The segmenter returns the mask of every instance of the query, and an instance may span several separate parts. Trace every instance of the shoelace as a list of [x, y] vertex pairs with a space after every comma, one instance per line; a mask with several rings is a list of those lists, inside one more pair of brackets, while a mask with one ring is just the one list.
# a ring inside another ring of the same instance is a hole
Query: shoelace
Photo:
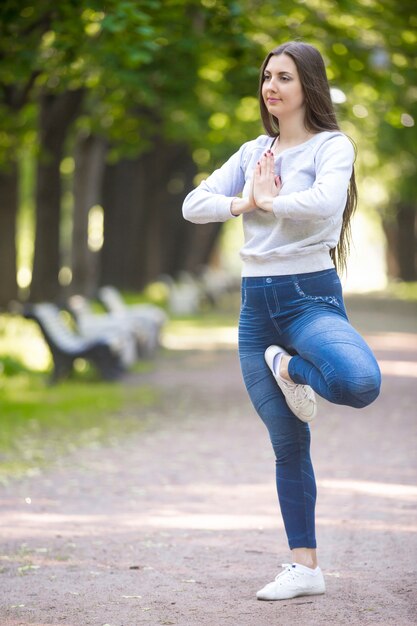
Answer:
[[298, 409], [302, 406], [306, 399], [311, 401], [311, 397], [310, 397], [305, 385], [300, 384], [296, 384], [295, 388], [292, 391], [293, 397], [291, 398], [295, 408]]
[[281, 567], [284, 568], [280, 573], [279, 572], [275, 578], [275, 580], [277, 580], [281, 577], [289, 573], [294, 574], [295, 574], [295, 568], [292, 567], [292, 564], [286, 563], [281, 564]]

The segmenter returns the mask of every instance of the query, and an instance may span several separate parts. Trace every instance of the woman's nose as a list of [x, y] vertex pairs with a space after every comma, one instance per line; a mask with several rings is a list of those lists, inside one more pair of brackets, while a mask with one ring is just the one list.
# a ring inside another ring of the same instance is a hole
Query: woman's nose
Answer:
[[272, 91], [276, 92], [277, 90], [277, 83], [275, 79], [273, 78], [271, 78], [268, 85], [268, 88]]

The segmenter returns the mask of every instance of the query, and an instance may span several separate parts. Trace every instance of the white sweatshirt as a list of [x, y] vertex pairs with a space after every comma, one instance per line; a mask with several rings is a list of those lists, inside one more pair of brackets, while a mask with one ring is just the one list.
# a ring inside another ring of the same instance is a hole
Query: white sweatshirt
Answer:
[[[355, 155], [352, 143], [341, 131], [325, 131], [315, 135], [306, 142], [285, 150], [275, 158], [275, 174], [281, 177], [282, 187], [278, 196], [273, 200], [273, 213], [259, 209], [243, 214], [244, 244], [240, 252], [243, 263], [242, 276], [263, 276], [297, 274], [329, 269], [334, 266], [328, 251], [336, 246], [339, 240], [348, 187]], [[184, 218], [195, 223], [223, 222], [234, 217], [231, 213], [231, 202], [238, 194], [247, 197], [254, 168], [261, 156], [272, 144], [273, 138], [262, 134], [256, 139], [245, 143], [222, 167], [215, 171], [185, 198], [183, 206]]]

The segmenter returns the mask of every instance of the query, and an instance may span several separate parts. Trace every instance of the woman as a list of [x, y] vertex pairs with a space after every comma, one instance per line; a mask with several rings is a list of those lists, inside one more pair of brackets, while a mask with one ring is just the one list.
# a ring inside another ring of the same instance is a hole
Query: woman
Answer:
[[308, 424], [316, 415], [316, 393], [334, 403], [360, 408], [368, 405], [378, 396], [381, 380], [379, 368], [369, 347], [349, 323], [344, 306], [341, 287], [335, 265], [345, 266], [349, 240], [349, 223], [356, 204], [356, 189], [353, 165], [355, 154], [351, 141], [340, 131], [332, 104], [323, 59], [313, 46], [299, 42], [288, 42], [268, 53], [260, 70], [260, 111], [266, 134], [246, 143], [233, 156], [186, 197], [183, 208], [184, 218], [196, 223], [223, 221], [242, 215], [245, 241], [240, 254], [243, 261], [242, 302], [239, 326], [239, 353], [244, 381], [253, 404], [268, 430], [276, 458], [277, 492], [293, 561], [276, 578], [257, 593], [259, 600], [279, 600], [325, 592], [325, 582], [317, 561], [315, 529], [316, 484], [310, 456], [310, 432]]

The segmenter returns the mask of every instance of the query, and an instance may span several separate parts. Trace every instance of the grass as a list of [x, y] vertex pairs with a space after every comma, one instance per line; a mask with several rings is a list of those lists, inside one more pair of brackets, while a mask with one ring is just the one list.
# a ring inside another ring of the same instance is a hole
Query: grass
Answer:
[[396, 298], [403, 300], [412, 301], [417, 302], [417, 282], [402, 282], [393, 282], [389, 283], [386, 289], [387, 294], [391, 297]]
[[44, 377], [38, 373], [26, 372], [2, 379], [0, 389], [1, 396], [0, 467], [0, 480], [8, 477], [35, 472], [50, 462], [78, 447], [87, 445], [95, 446], [106, 442], [110, 443], [142, 427], [146, 423], [147, 411], [156, 401], [155, 391], [148, 387], [124, 386], [120, 383], [107, 383], [91, 380], [68, 380], [52, 387], [46, 386]]
[[[19, 316], [5, 314], [0, 316], [0, 481], [6, 481], [10, 478], [36, 473], [78, 447], [93, 446], [120, 441], [131, 433], [137, 432], [147, 424], [151, 409], [158, 401], [157, 390], [148, 386], [127, 385], [122, 382], [101, 382], [95, 371], [83, 360], [76, 362], [73, 376], [69, 379], [52, 386], [48, 383], [52, 362], [50, 353], [36, 324]], [[236, 308], [233, 304], [226, 312], [208, 310], [195, 315], [173, 319], [167, 323], [166, 332], [180, 337], [187, 333], [198, 334], [203, 327], [208, 332], [224, 326], [235, 326], [237, 319]], [[140, 361], [132, 367], [132, 372], [139, 374], [153, 367], [152, 363]], [[132, 293], [129, 300], [132, 304], [138, 302]]]
[[[0, 318], [0, 482], [13, 477], [39, 472], [42, 468], [78, 447], [95, 446], [119, 441], [147, 425], [148, 419], [158, 401], [157, 390], [143, 385], [125, 385], [123, 381], [107, 383], [99, 380], [96, 372], [83, 361], [77, 362], [73, 377], [54, 386], [48, 385], [51, 356], [36, 324], [21, 317], [3, 314]], [[178, 345], [194, 347], [203, 343], [214, 347], [231, 336], [231, 330], [236, 329], [239, 305], [237, 295], [230, 295], [222, 303], [221, 310], [214, 310], [207, 306], [202, 312], [191, 316], [171, 317], [166, 326], [166, 335], [177, 337]], [[417, 302], [417, 283], [391, 283], [382, 295]], [[141, 360], [131, 369], [139, 375], [153, 366]], [[164, 291], [159, 287], [154, 289], [152, 300], [164, 305]], [[143, 301], [143, 294], [123, 294], [126, 301], [132, 304]], [[175, 359], [175, 351], [166, 354]]]
[[[156, 390], [144, 385], [127, 385], [122, 382], [104, 382], [98, 379], [97, 373], [83, 361], [76, 363], [77, 368], [71, 378], [53, 386], [49, 385], [49, 371], [51, 367], [51, 358], [36, 324], [17, 316], [1, 315], [0, 320], [0, 480], [35, 472], [77, 447], [99, 445], [105, 442], [110, 443], [142, 428], [146, 423], [149, 410], [157, 401]], [[131, 369], [138, 373], [148, 370], [152, 365], [141, 361]]]

